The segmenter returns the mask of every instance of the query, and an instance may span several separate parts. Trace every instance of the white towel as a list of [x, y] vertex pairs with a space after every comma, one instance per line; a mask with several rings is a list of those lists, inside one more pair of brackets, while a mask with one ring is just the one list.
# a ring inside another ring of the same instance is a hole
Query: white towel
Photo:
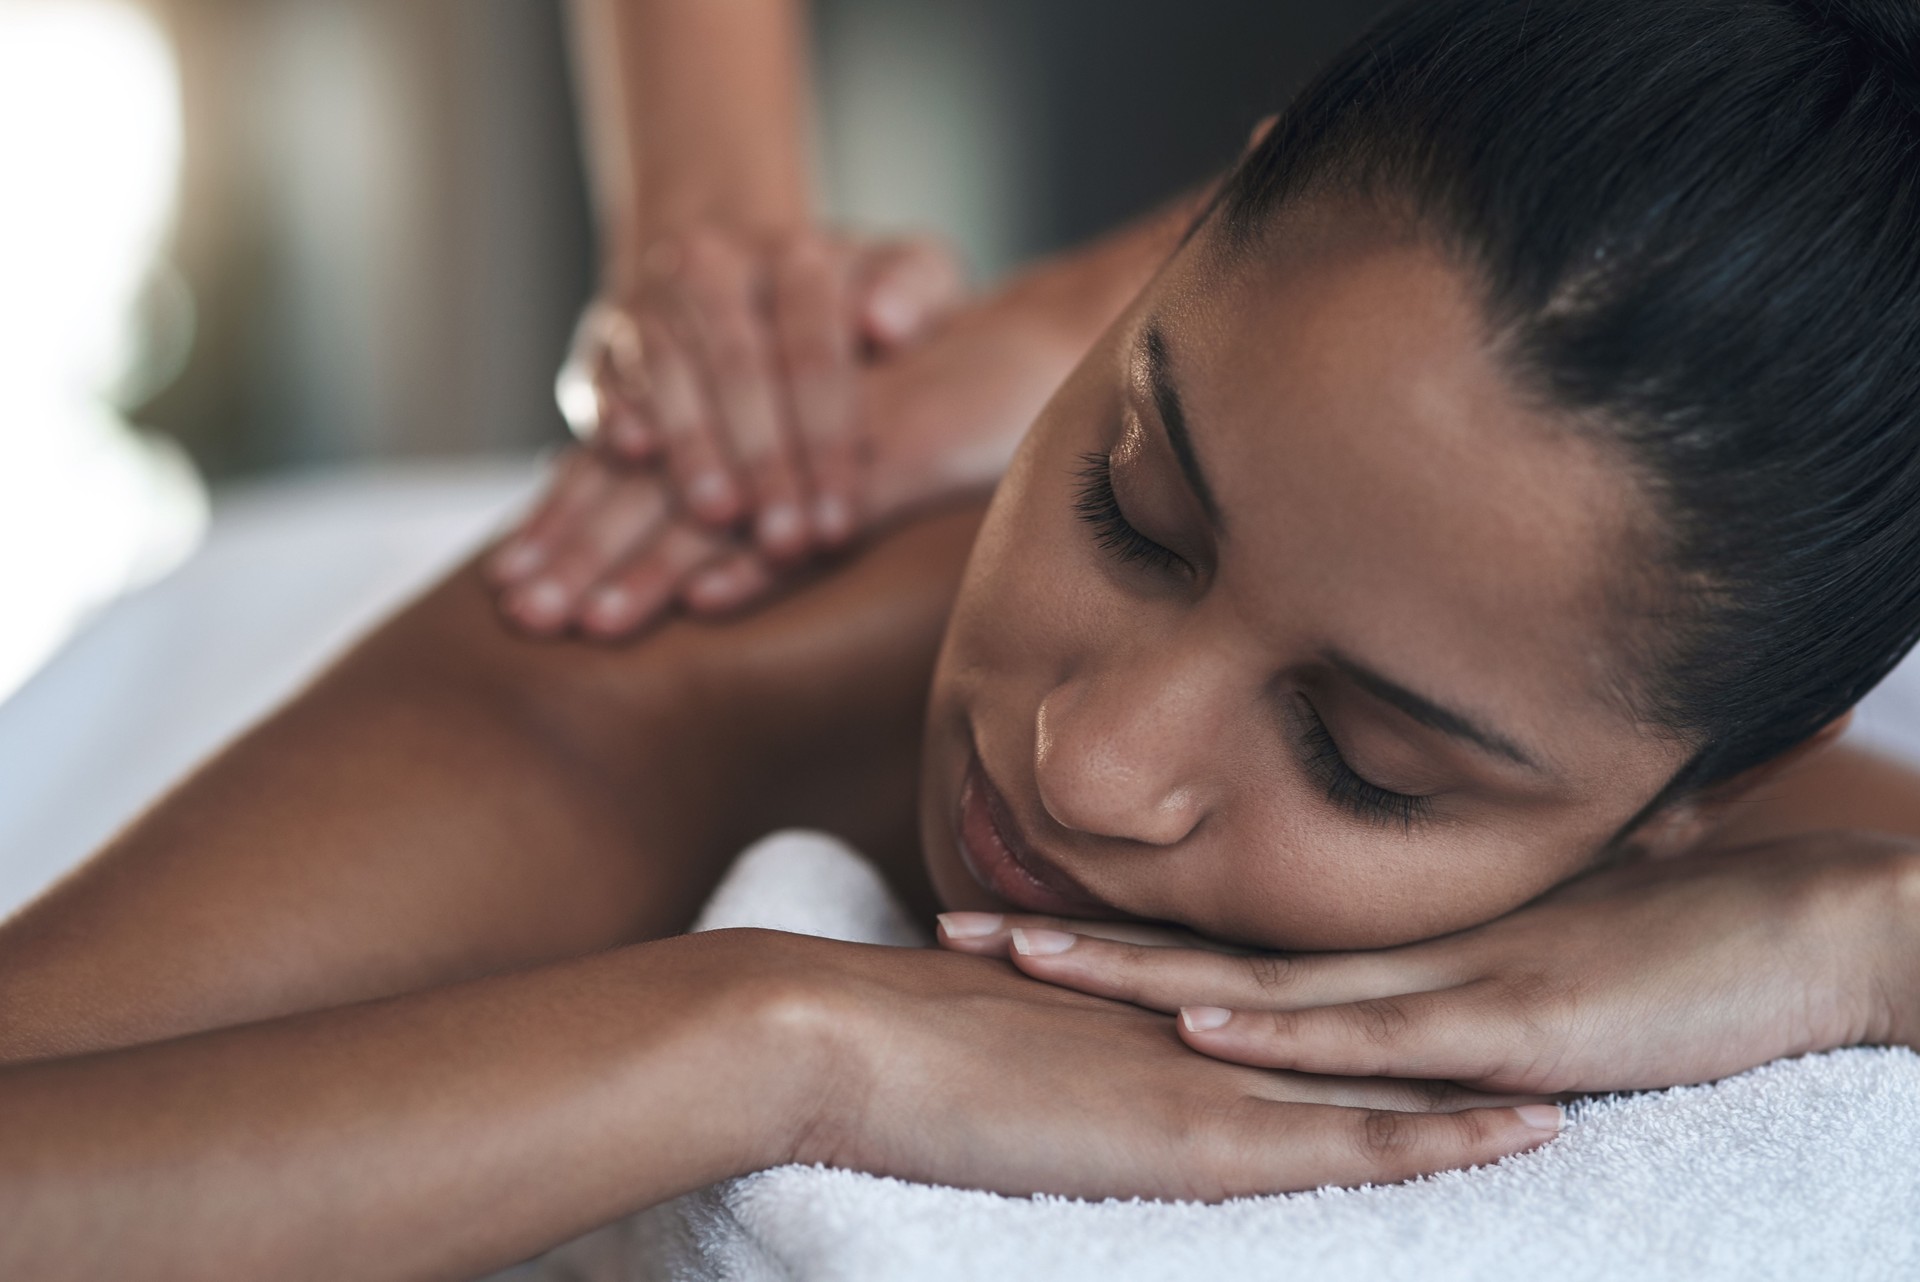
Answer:
[[[624, 1282], [628, 1279], [837, 1282], [1035, 1277], [1123, 1282], [1231, 1277], [1290, 1282], [1501, 1280], [1692, 1282], [1831, 1279], [1864, 1282], [1920, 1278], [1920, 1056], [1906, 1049], [1855, 1049], [1777, 1062], [1716, 1084], [1575, 1103], [1567, 1130], [1548, 1146], [1486, 1168], [1449, 1172], [1403, 1185], [1242, 1199], [1218, 1205], [1010, 1198], [814, 1167], [787, 1166], [710, 1187], [603, 1230], [507, 1274], [517, 1282]], [[793, 832], [770, 837], [743, 854], [696, 927], [761, 926], [875, 943], [923, 945], [929, 938], [903, 915], [870, 865], [830, 837]]]

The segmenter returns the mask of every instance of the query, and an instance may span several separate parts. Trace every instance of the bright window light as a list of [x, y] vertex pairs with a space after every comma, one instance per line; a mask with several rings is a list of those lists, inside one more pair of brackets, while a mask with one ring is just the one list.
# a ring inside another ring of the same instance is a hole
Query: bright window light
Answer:
[[139, 352], [132, 317], [172, 218], [180, 160], [181, 126], [176, 66], [167, 42], [147, 12], [117, 0], [0, 0], [0, 594], [0, 700], [17, 687], [93, 609], [174, 566], [195, 544], [207, 518], [204, 491], [180, 451], [131, 431], [107, 399]]

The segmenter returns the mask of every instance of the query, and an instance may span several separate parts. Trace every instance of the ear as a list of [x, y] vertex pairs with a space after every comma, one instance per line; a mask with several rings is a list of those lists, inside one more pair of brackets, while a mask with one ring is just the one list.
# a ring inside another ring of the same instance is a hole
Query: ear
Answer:
[[1277, 122], [1278, 118], [1277, 114], [1270, 114], [1260, 119], [1253, 127], [1248, 137], [1244, 150], [1243, 155], [1256, 149], [1271, 131]]
[[1645, 822], [1629, 840], [1649, 857], [1662, 858], [1683, 854], [1701, 844], [1723, 822], [1734, 805], [1762, 787], [1801, 766], [1837, 741], [1854, 719], [1851, 708], [1793, 748], [1697, 794], [1680, 799]]

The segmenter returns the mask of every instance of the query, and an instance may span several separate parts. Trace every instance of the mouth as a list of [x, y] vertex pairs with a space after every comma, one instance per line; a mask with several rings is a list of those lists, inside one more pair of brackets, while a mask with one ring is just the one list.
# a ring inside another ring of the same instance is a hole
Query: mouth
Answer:
[[1112, 917], [1116, 910], [1091, 894], [1059, 866], [1044, 858], [1025, 841], [1001, 793], [989, 778], [977, 751], [971, 754], [960, 795], [956, 825], [956, 843], [960, 859], [973, 879], [990, 893], [1023, 911], [1073, 917]]

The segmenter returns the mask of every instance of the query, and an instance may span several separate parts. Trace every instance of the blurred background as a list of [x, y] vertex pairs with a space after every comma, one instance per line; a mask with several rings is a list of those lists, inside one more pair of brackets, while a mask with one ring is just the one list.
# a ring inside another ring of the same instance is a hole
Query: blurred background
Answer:
[[[551, 380], [595, 271], [560, 0], [0, 0], [0, 592], [0, 698], [99, 602], [176, 564], [206, 523], [208, 489], [319, 467], [529, 452], [562, 439]], [[1250, 128], [1383, 6], [1373, 0], [818, 0], [813, 9], [824, 203], [841, 220], [871, 228], [938, 227], [961, 245], [976, 283], [1111, 225], [1228, 164]]]

